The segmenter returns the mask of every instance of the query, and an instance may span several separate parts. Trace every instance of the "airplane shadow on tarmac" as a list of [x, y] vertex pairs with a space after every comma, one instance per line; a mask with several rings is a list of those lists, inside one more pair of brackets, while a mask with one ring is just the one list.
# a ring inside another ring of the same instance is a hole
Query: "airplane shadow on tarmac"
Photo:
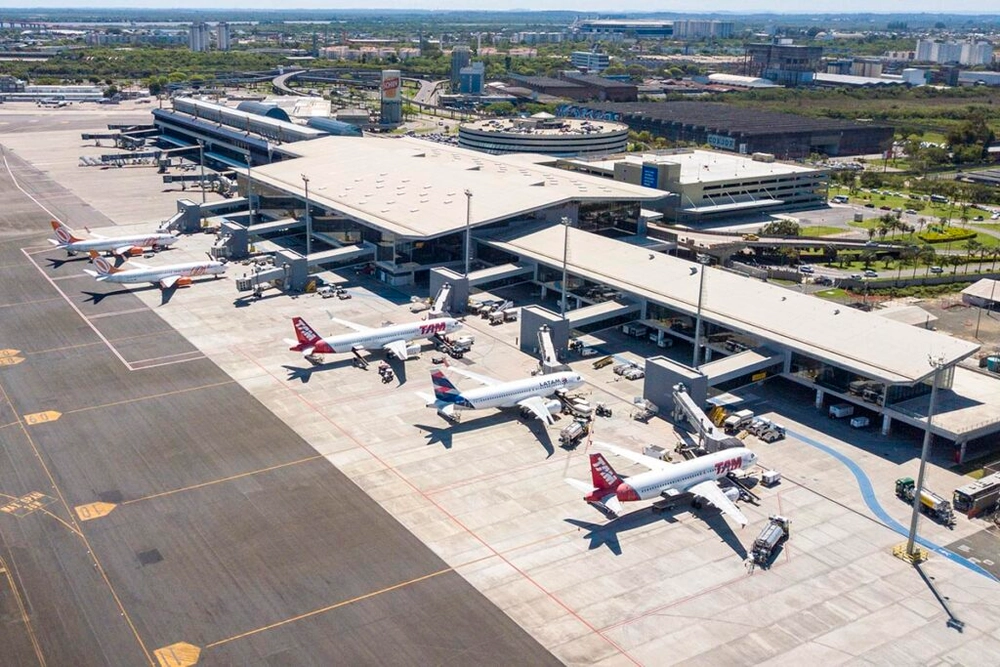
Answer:
[[[508, 421], [510, 417], [501, 412], [491, 415], [456, 423], [451, 423], [443, 427], [420, 424], [414, 424], [416, 428], [426, 432], [427, 445], [440, 443], [447, 449], [451, 449], [454, 434], [472, 431]], [[555, 450], [547, 430], [544, 425], [533, 420], [527, 424], [530, 431], [535, 434], [545, 450], [548, 458], [554, 454]]]
[[[614, 555], [622, 555], [622, 550], [618, 535], [630, 530], [637, 529], [659, 521], [670, 523], [679, 523], [674, 515], [687, 509], [679, 504], [658, 513], [649, 508], [637, 510], [613, 519], [607, 523], [600, 524], [574, 519], [564, 519], [565, 522], [589, 531], [584, 537], [590, 540], [589, 549], [594, 550], [606, 545]], [[713, 508], [704, 508], [691, 514], [705, 522], [741, 559], [745, 560], [749, 557], [746, 549], [721, 513]]]
[[305, 384], [310, 381], [313, 373], [331, 370], [353, 366], [354, 362], [352, 358], [343, 358], [335, 361], [316, 364], [311, 364], [306, 367], [300, 367], [285, 365], [281, 366], [288, 371], [288, 381], [298, 380]]

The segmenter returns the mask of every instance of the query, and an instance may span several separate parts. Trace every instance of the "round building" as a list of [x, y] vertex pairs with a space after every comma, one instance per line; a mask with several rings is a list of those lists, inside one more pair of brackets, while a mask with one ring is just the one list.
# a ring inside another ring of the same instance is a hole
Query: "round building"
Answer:
[[625, 152], [627, 146], [628, 127], [623, 124], [606, 121], [558, 118], [543, 112], [527, 118], [488, 119], [462, 124], [459, 128], [459, 146], [492, 154], [523, 153], [535, 153], [558, 156], [595, 155]]

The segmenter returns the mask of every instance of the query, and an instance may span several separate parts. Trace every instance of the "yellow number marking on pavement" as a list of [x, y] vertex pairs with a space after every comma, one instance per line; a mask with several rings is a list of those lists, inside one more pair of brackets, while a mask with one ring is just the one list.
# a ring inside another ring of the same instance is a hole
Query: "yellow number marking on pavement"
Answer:
[[61, 413], [57, 411], [49, 411], [27, 414], [24, 415], [24, 421], [29, 425], [36, 425], [44, 423], [56, 421], [61, 417]]
[[184, 642], [180, 642], [155, 650], [154, 655], [159, 663], [160, 667], [190, 667], [197, 664], [201, 651], [200, 647]]
[[76, 506], [74, 509], [78, 517], [82, 521], [87, 521], [100, 518], [106, 516], [118, 506], [114, 503], [98, 502], [86, 504]]

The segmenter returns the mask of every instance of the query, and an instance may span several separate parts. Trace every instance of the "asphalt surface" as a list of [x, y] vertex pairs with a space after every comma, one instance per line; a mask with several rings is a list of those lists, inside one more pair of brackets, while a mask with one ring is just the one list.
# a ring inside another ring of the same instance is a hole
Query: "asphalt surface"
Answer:
[[[183, 641], [199, 648], [198, 664], [328, 665], [333, 664], [556, 664], [553, 657], [325, 459], [129, 293], [99, 284], [81, 274], [87, 260], [65, 261], [65, 254], [46, 246], [49, 214], [16, 189], [5, 166], [0, 174], [0, 438], [0, 663], [22, 665], [181, 665], [192, 649], [159, 650]], [[87, 206], [25, 165], [12, 160], [14, 175], [41, 203], [61, 217]]]

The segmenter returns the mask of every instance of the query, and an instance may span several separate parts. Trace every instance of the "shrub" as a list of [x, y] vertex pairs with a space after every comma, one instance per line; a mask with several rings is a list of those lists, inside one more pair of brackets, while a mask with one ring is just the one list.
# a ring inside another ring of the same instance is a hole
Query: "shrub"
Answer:
[[955, 227], [940, 227], [936, 226], [918, 234], [917, 237], [921, 240], [927, 243], [942, 243], [960, 241], [971, 239], [977, 236], [977, 232]]

